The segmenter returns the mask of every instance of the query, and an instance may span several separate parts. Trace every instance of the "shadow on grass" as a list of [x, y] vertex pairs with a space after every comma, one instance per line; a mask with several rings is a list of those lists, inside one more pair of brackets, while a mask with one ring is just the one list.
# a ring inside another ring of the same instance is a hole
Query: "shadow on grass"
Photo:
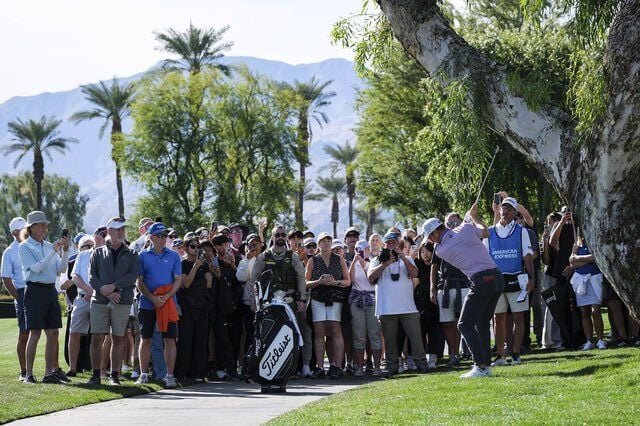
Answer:
[[622, 362], [617, 362], [604, 365], [590, 365], [585, 367], [570, 371], [560, 371], [545, 373], [541, 373], [539, 372], [524, 374], [521, 371], [517, 376], [524, 377], [540, 377], [544, 376], [549, 377], [555, 377], [566, 378], [579, 377], [590, 376], [596, 374], [600, 370], [608, 370], [618, 368], [624, 365]]
[[564, 354], [560, 353], [553, 356], [540, 357], [542, 358], [532, 357], [529, 362], [536, 363], [549, 363], [559, 361], [570, 361], [587, 359], [596, 358], [600, 360], [609, 359], [622, 360], [620, 359], [632, 358], [633, 356], [629, 354], [612, 353], [604, 356], [598, 353], [597, 355], [594, 353], [570, 353]]

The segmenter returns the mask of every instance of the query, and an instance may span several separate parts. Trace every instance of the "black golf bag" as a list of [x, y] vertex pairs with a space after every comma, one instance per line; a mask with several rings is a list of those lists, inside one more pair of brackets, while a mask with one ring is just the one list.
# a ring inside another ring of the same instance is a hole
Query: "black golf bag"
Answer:
[[300, 332], [293, 311], [278, 292], [272, 295], [270, 289], [274, 288], [273, 276], [269, 270], [260, 277], [260, 281], [257, 285], [257, 309], [254, 327], [254, 340], [246, 355], [247, 372], [252, 380], [262, 385], [262, 393], [273, 393], [286, 392], [286, 384], [291, 376], [297, 371], [300, 340]]

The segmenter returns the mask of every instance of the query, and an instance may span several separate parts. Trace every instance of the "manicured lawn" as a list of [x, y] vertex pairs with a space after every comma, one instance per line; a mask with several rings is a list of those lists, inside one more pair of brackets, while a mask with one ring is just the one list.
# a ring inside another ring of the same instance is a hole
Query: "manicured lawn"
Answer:
[[320, 400], [277, 418], [272, 424], [466, 424], [636, 424], [640, 422], [640, 349], [635, 348], [581, 352], [541, 353], [524, 356], [525, 364], [493, 368], [493, 377], [469, 380], [458, 379], [464, 370], [423, 375], [401, 375], [395, 379], [376, 382]]
[[[104, 385], [98, 388], [91, 388], [84, 385], [91, 374], [86, 373], [72, 379], [73, 383], [65, 385], [38, 384], [26, 385], [17, 381], [19, 369], [15, 348], [15, 344], [17, 336], [17, 325], [15, 319], [0, 319], [0, 423], [22, 418], [56, 411], [77, 406], [139, 394], [160, 389], [160, 384], [150, 384], [142, 388], [133, 385], [133, 381], [128, 380], [123, 382], [123, 386], [115, 387]], [[34, 373], [38, 380], [42, 379], [44, 368], [44, 344], [45, 338], [43, 334], [39, 345]], [[66, 366], [62, 352], [63, 337], [61, 332], [60, 340], [61, 344], [60, 364], [66, 372]]]

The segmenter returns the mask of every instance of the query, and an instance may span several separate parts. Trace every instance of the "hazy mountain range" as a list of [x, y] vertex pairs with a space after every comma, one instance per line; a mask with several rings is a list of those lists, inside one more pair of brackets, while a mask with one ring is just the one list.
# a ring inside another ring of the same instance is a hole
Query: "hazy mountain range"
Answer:
[[[64, 121], [59, 128], [61, 136], [77, 138], [79, 143], [70, 145], [70, 150], [64, 154], [53, 154], [52, 162], [45, 157], [45, 173], [55, 173], [69, 178], [80, 185], [83, 193], [89, 196], [85, 225], [87, 230], [93, 229], [117, 213], [117, 201], [114, 165], [110, 158], [109, 126], [102, 140], [98, 138], [99, 128], [103, 122], [99, 120], [93, 120], [76, 125], [67, 120], [76, 111], [90, 109], [91, 105], [84, 98], [78, 86], [74, 90], [23, 97], [13, 97], [0, 105], [0, 145], [4, 145], [11, 140], [7, 130], [7, 123], [18, 118], [24, 120], [53, 115]], [[235, 57], [229, 56], [220, 61], [226, 64], [245, 64], [253, 71], [276, 80], [290, 82], [294, 80], [307, 81], [315, 76], [321, 82], [334, 80], [327, 90], [334, 90], [337, 95], [326, 109], [330, 122], [321, 129], [316, 126], [310, 152], [312, 164], [306, 175], [314, 179], [318, 174], [318, 169], [329, 160], [322, 148], [328, 144], [342, 144], [353, 138], [353, 130], [358, 118], [354, 108], [356, 90], [364, 85], [354, 72], [352, 62], [342, 59], [329, 59], [318, 63], [298, 65], [250, 57]], [[315, 231], [331, 230], [330, 213], [326, 207], [326, 202], [306, 202], [305, 207], [305, 219]], [[17, 155], [0, 158], [0, 173], [15, 174], [26, 170], [31, 171], [33, 158], [30, 154], [20, 162], [17, 168], [12, 167]], [[126, 213], [130, 213], [137, 198], [144, 190], [136, 185], [130, 177], [125, 176], [125, 189]], [[339, 233], [346, 228], [348, 223], [346, 200], [342, 200]], [[129, 119], [124, 124], [124, 132], [130, 131], [132, 123]], [[121, 79], [127, 81], [139, 79], [143, 73]]]

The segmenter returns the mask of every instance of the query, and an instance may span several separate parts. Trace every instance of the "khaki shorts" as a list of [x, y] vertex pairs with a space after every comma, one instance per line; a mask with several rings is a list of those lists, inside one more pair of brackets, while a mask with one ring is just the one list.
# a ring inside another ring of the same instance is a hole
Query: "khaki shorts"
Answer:
[[[437, 299], [439, 311], [439, 322], [455, 322], [458, 318], [455, 314], [455, 299], [457, 291], [456, 289], [449, 289], [449, 308], [443, 308], [443, 304], [444, 290], [437, 290]], [[463, 306], [466, 296], [470, 290], [469, 288], [461, 288], [461, 303]]]
[[105, 304], [98, 304], [92, 302], [90, 310], [91, 334], [106, 334], [111, 333], [115, 336], [121, 337], [125, 335], [126, 328], [129, 320], [129, 316], [131, 305], [127, 304], [115, 304], [111, 303]]
[[86, 334], [89, 332], [90, 324], [90, 302], [85, 301], [84, 297], [78, 295], [74, 300], [73, 305], [73, 309], [71, 313], [69, 332], [72, 333]]
[[512, 313], [524, 312], [529, 309], [529, 295], [521, 302], [517, 302], [517, 299], [520, 292], [516, 291], [514, 292], [506, 292], [501, 295], [499, 299], [494, 312], [495, 314], [506, 313], [509, 307]]

